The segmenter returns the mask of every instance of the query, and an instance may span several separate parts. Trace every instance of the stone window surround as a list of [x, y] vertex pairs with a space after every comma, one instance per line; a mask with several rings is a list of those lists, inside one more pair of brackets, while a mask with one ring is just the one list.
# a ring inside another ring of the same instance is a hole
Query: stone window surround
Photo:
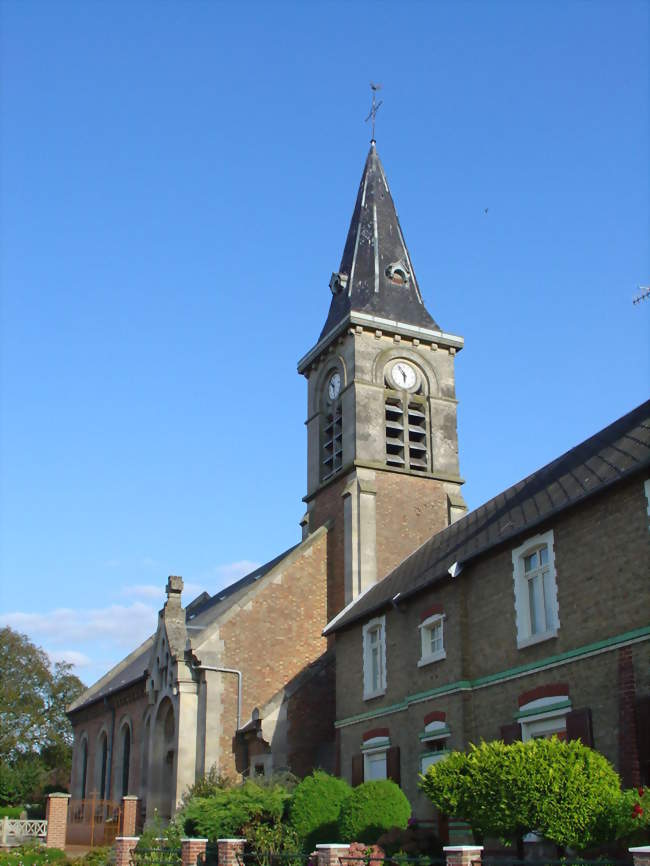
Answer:
[[526, 742], [531, 739], [556, 733], [566, 729], [566, 716], [571, 711], [572, 707], [567, 688], [557, 690], [559, 693], [537, 698], [520, 705], [516, 719], [521, 726], [522, 741]]
[[[515, 617], [517, 636], [517, 645], [519, 649], [556, 637], [560, 626], [559, 611], [557, 593], [557, 576], [555, 564], [554, 535], [553, 529], [530, 538], [512, 551], [513, 578], [515, 602]], [[524, 557], [543, 544], [547, 544], [548, 552], [549, 573], [552, 582], [551, 591], [551, 600], [552, 608], [550, 612], [552, 627], [543, 633], [533, 634], [531, 629], [527, 582], [524, 572]]]
[[425, 746], [429, 745], [429, 750], [419, 755], [420, 772], [425, 773], [428, 767], [446, 757], [450, 750], [446, 746], [445, 741], [452, 735], [446, 720], [446, 713], [435, 711], [424, 717], [425, 728], [419, 735], [420, 742]]
[[[385, 615], [373, 619], [364, 624], [362, 631], [363, 653], [363, 700], [368, 700], [385, 694], [387, 681], [386, 668], [386, 619]], [[375, 690], [371, 689], [372, 677], [370, 647], [370, 634], [375, 630], [379, 630], [379, 643], [381, 666], [379, 688]]]
[[[446, 659], [446, 652], [444, 644], [444, 623], [446, 616], [441, 608], [440, 611], [433, 612], [422, 621], [418, 627], [420, 634], [421, 656], [417, 663], [417, 667], [422, 667], [435, 662]], [[438, 651], [434, 653], [427, 653], [427, 644], [430, 644], [430, 639], [433, 628], [438, 626], [440, 624], [442, 644], [442, 648]]]

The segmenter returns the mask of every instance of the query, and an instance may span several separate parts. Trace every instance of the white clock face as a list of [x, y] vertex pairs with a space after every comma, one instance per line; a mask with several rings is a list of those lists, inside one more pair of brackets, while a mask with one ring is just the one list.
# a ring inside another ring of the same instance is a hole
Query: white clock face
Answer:
[[329, 380], [328, 387], [328, 394], [330, 399], [333, 400], [337, 398], [340, 392], [341, 386], [341, 377], [339, 372], [334, 372], [331, 376]]
[[417, 378], [415, 369], [409, 364], [403, 361], [399, 361], [392, 367], [391, 376], [394, 383], [399, 389], [408, 390], [412, 388], [416, 384]]

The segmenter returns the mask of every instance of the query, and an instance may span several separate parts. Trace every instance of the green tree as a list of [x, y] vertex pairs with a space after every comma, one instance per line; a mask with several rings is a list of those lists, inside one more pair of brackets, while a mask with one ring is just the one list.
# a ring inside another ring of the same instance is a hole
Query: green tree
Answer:
[[303, 779], [293, 792], [289, 808], [289, 822], [299, 838], [305, 852], [309, 853], [314, 850], [316, 844], [329, 842], [335, 838], [338, 819], [344, 804], [352, 793], [352, 789], [346, 781], [330, 775], [322, 770], [315, 770], [312, 774]]
[[421, 781], [421, 787], [432, 802], [442, 811], [467, 821], [479, 837], [489, 835], [520, 843], [524, 832], [535, 831], [559, 846], [583, 849], [602, 841], [603, 828], [611, 824], [608, 817], [621, 796], [619, 776], [605, 758], [579, 741], [565, 742], [554, 738], [508, 744], [498, 741], [471, 746], [468, 754], [454, 752], [446, 759], [431, 766]]
[[66, 708], [86, 687], [71, 671], [71, 665], [61, 662], [52, 666], [46, 653], [21, 634], [5, 626], [0, 631], [0, 762], [14, 768], [29, 758], [39, 757], [47, 769], [69, 770], [73, 732], [65, 712]]

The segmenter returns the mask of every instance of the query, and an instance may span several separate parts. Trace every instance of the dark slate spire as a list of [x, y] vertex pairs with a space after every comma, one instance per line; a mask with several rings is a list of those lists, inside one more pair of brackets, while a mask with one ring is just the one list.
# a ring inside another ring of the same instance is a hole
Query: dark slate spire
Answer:
[[332, 278], [330, 285], [333, 296], [327, 320], [321, 334], [321, 338], [354, 311], [435, 330], [440, 329], [424, 306], [416, 278], [381, 162], [373, 140], [364, 169], [339, 270]]

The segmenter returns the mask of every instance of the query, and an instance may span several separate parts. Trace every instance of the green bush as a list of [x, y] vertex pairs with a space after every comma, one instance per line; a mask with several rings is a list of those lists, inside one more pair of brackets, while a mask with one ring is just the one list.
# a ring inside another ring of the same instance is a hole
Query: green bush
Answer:
[[534, 831], [557, 845], [581, 850], [609, 839], [603, 838], [613, 806], [620, 797], [619, 777], [605, 758], [579, 741], [562, 742], [552, 737], [505, 745], [501, 740], [470, 747], [469, 754], [456, 752], [430, 767], [421, 782], [421, 787], [432, 802], [443, 812], [467, 821], [478, 836], [491, 835], [508, 841], [519, 840], [525, 832]]
[[14, 819], [19, 819], [21, 815], [25, 808], [21, 806], [4, 806], [0, 808], [0, 817], [6, 817]]
[[239, 836], [246, 825], [257, 823], [274, 824], [282, 818], [289, 795], [285, 789], [279, 786], [264, 788], [248, 780], [243, 786], [216, 791], [211, 797], [203, 798], [197, 797], [190, 800], [180, 813], [178, 820], [187, 836], [207, 837], [211, 842], [221, 838]]
[[113, 850], [111, 846], [94, 847], [81, 857], [74, 859], [74, 866], [106, 866], [113, 861]]
[[341, 812], [338, 823], [339, 838], [345, 842], [360, 842], [374, 844], [381, 834], [394, 827], [405, 828], [412, 811], [408, 800], [397, 784], [388, 780], [366, 782], [353, 789]]
[[313, 851], [316, 844], [336, 841], [336, 835], [339, 817], [343, 803], [348, 799], [353, 790], [345, 781], [320, 770], [316, 770], [300, 782], [294, 791], [289, 808], [289, 823], [301, 841], [302, 848], [307, 853]]
[[60, 866], [67, 861], [66, 855], [64, 851], [56, 848], [48, 848], [35, 844], [30, 844], [13, 848], [9, 851], [4, 852], [0, 852], [0, 866], [47, 866], [47, 864], [56, 864]]

